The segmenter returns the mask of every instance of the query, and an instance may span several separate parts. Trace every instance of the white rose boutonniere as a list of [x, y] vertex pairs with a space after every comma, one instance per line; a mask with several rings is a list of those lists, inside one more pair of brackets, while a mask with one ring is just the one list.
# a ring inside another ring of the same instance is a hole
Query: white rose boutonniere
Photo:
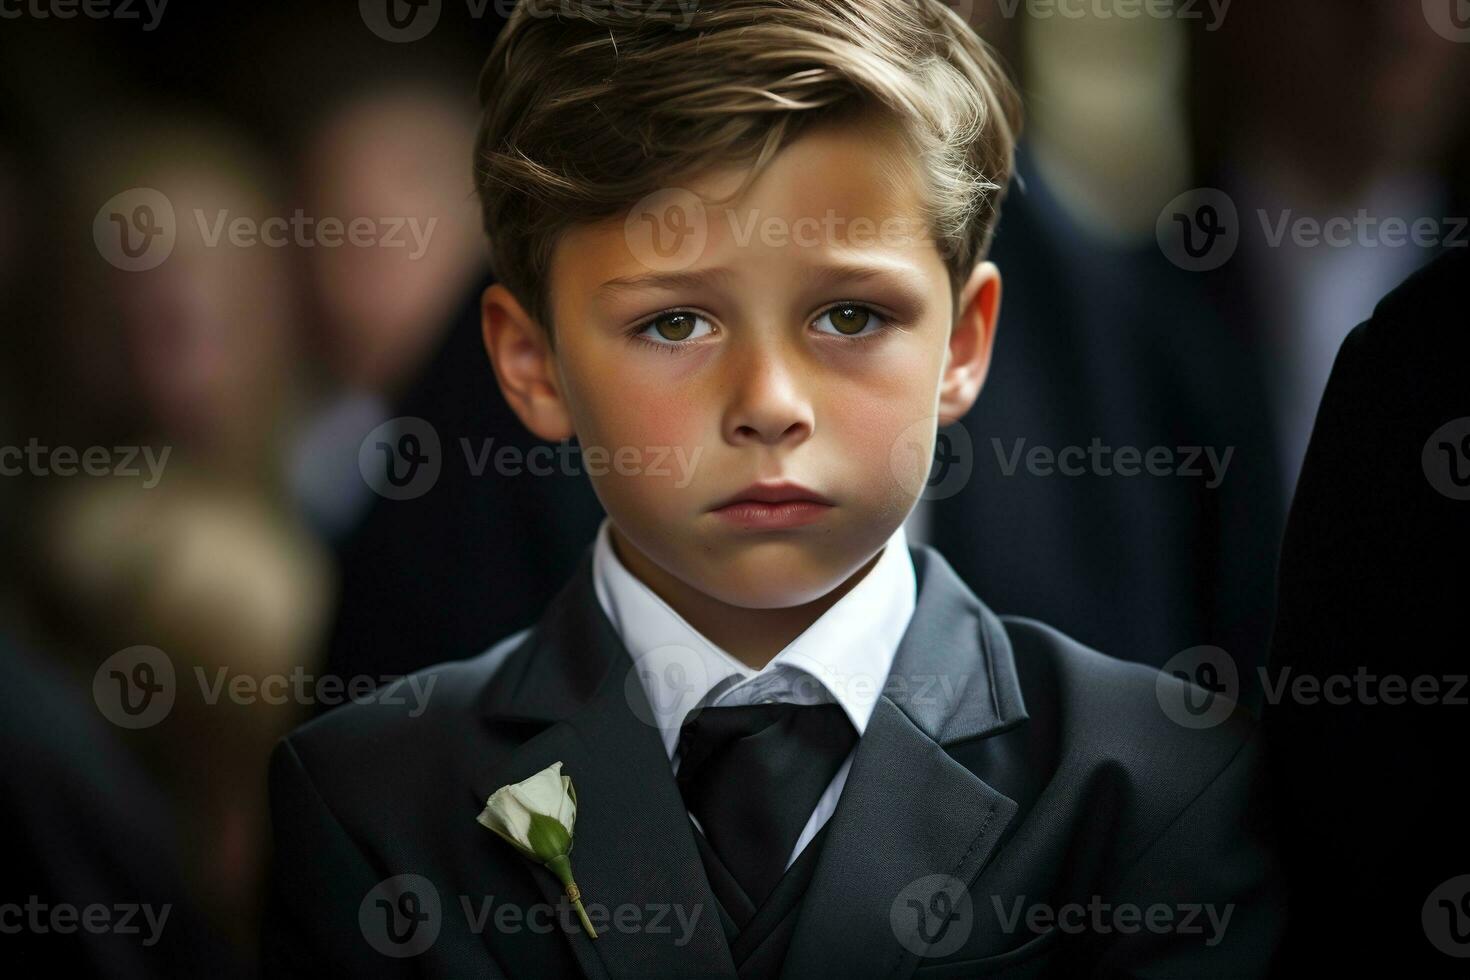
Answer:
[[561, 773], [559, 761], [521, 782], [501, 787], [490, 796], [477, 821], [504, 839], [527, 857], [544, 865], [563, 885], [588, 935], [594, 940], [598, 937], [583, 907], [580, 890], [574, 881], [569, 857], [577, 811], [576, 795], [570, 777]]

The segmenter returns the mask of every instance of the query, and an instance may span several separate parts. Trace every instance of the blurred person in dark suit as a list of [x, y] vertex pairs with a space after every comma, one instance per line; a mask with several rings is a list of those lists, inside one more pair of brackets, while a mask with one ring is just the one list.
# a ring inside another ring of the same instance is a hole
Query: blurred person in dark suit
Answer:
[[[1281, 521], [1275, 498], [1275, 458], [1255, 364], [1207, 304], [1198, 279], [1174, 267], [1153, 246], [1112, 243], [1064, 210], [1042, 174], [1024, 156], [1019, 164], [1026, 188], [1008, 199], [993, 251], [1008, 273], [1005, 302], [1009, 328], [997, 340], [989, 393], [962, 423], [972, 472], [956, 493], [947, 493], [940, 478], [932, 508], [933, 542], [963, 577], [1001, 609], [1052, 621], [1098, 649], [1123, 649], [1156, 667], [1190, 646], [1218, 645], [1252, 665], [1263, 655], [1271, 617], [1271, 569]], [[1033, 468], [1026, 454], [1049, 452], [1050, 463]], [[1154, 473], [1146, 467], [1147, 453], [1156, 452]]]
[[1291, 927], [1277, 976], [1295, 977], [1305, 969], [1419, 976], [1463, 976], [1470, 943], [1470, 841], [1465, 832], [1460, 748], [1469, 729], [1464, 557], [1470, 545], [1470, 342], [1463, 295], [1470, 278], [1470, 249], [1453, 249], [1391, 293], [1344, 341], [1327, 385], [1291, 510], [1279, 573], [1279, 606], [1268, 674], [1279, 695], [1269, 700], [1265, 715], [1283, 847], [1292, 889]]
[[[275, 693], [274, 681], [304, 667], [313, 669], [331, 578], [315, 542], [289, 516], [279, 464], [281, 437], [295, 408], [295, 301], [282, 248], [231, 231], [240, 220], [259, 230], [280, 210], [270, 169], [248, 140], [224, 124], [191, 118], [115, 116], [106, 123], [86, 116], [51, 147], [57, 156], [46, 176], [62, 203], [32, 256], [41, 268], [58, 269], [69, 288], [31, 299], [34, 317], [17, 371], [24, 382], [19, 437], [52, 453], [17, 478], [19, 619], [37, 655], [55, 660], [83, 692], [111, 655], [139, 645], [157, 647], [178, 676], [177, 701], [160, 724], [118, 736], [166, 802], [191, 901], [226, 942], [229, 961], [248, 971], [266, 827], [263, 763], [272, 741], [305, 713], [301, 697], [236, 696], [237, 682]], [[63, 464], [95, 449], [104, 452], [102, 469]]]
[[0, 634], [0, 752], [7, 761], [0, 773], [0, 831], [10, 846], [0, 896], [0, 955], [10, 976], [70, 975], [127, 980], [196, 975], [207, 969], [215, 976], [246, 976], [232, 970], [224, 939], [200, 917], [185, 883], [172, 813], [157, 787], [90, 702], [54, 663], [30, 655]]
[[1433, 18], [1447, 20], [1457, 0], [1385, 4], [1372, 0], [1308, 0], [1287, 4], [1240, 0], [1217, 31], [1197, 35], [1200, 62], [1197, 140], [1208, 170], [1200, 182], [1223, 190], [1232, 199], [1240, 244], [1220, 268], [1205, 274], [1215, 303], [1258, 354], [1279, 452], [1279, 499], [1289, 501], [1333, 360], [1350, 326], [1367, 319], [1379, 299], [1444, 248], [1469, 247], [1470, 173], [1457, 152], [1470, 134], [1470, 104], [1462, 95], [1470, 84], [1470, 62], [1464, 47], [1438, 32]]
[[437, 436], [440, 471], [423, 494], [407, 499], [376, 498], [361, 525], [338, 547], [342, 591], [329, 640], [328, 670], [335, 675], [380, 677], [406, 673], [442, 660], [474, 655], [489, 636], [530, 625], [538, 609], [554, 595], [595, 533], [603, 512], [586, 477], [577, 467], [553, 464], [545, 474], [497, 472], [496, 453], [527, 462], [533, 450], [559, 453], [569, 446], [544, 443], [525, 429], [500, 394], [484, 356], [478, 287], [466, 300], [424, 372], [391, 410], [394, 416], [422, 419]]
[[[1172, 18], [1121, 18], [1079, 13], [1079, 17], [991, 18], [1024, 66], [1032, 123], [1018, 166], [1021, 183], [1006, 204], [993, 250], [1006, 271], [1006, 327], [998, 339], [988, 395], [951, 435], [953, 460], [938, 462], [930, 519], [933, 543], [998, 608], [1056, 623], [1088, 644], [1159, 666], [1188, 647], [1223, 647], [1248, 666], [1263, 659], [1273, 608], [1269, 576], [1284, 515], [1272, 418], [1265, 407], [1266, 383], [1256, 351], [1215, 308], [1201, 278], [1170, 263], [1155, 239], [1157, 214], [1196, 167], [1188, 142], [1188, 21]], [[968, 478], [945, 487], [943, 471], [967, 467]]]
[[321, 112], [317, 124], [302, 126], [306, 136], [298, 168], [299, 194], [305, 213], [318, 221], [371, 222], [372, 241], [301, 250], [309, 303], [313, 363], [320, 372], [318, 401], [294, 437], [289, 466], [293, 494], [312, 524], [330, 539], [341, 539], [364, 516], [374, 497], [359, 471], [359, 448], [369, 433], [392, 415], [393, 404], [423, 371], [452, 318], [463, 291], [482, 278], [485, 261], [464, 161], [473, 138], [473, 114], [435, 84], [402, 78], [359, 91]]

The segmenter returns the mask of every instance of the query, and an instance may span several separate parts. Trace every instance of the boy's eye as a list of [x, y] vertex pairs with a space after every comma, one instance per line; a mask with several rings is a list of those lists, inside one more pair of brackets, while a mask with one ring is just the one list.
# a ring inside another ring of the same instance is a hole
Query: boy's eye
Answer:
[[638, 329], [637, 334], [657, 343], [679, 343], [708, 333], [711, 326], [707, 320], [693, 313], [685, 311], [676, 311], [658, 315]]
[[[632, 330], [633, 335], [644, 341], [663, 347], [675, 347], [713, 332], [713, 326], [707, 319], [691, 311], [679, 310], [659, 314]], [[886, 318], [868, 306], [858, 303], [843, 303], [830, 308], [814, 321], [820, 331], [832, 335], [862, 339], [877, 335], [887, 324]]]
[[819, 327], [825, 322], [829, 323], [836, 333], [843, 336], [852, 336], [861, 334], [869, 325], [880, 329], [884, 322], [883, 318], [871, 308], [855, 303], [845, 303], [831, 308], [815, 321]]

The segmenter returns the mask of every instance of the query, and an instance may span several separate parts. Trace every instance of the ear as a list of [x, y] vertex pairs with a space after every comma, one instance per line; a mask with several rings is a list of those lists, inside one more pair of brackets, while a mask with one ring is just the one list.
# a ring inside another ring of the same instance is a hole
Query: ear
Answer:
[[960, 295], [959, 312], [950, 334], [939, 394], [938, 423], [941, 427], [956, 422], [970, 411], [976, 401], [988, 373], [1001, 300], [1001, 277], [996, 265], [987, 261], [977, 265]]
[[538, 437], [549, 442], [558, 442], [571, 438], [575, 433], [567, 406], [562, 396], [555, 355], [544, 332], [504, 285], [496, 283], [484, 290], [481, 304], [483, 341], [498, 383], [506, 401], [527, 428]]

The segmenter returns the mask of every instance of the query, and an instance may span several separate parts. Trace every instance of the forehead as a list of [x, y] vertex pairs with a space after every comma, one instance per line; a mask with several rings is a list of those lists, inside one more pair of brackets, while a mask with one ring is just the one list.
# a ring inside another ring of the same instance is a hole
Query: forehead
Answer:
[[656, 191], [622, 214], [603, 221], [572, 226], [560, 237], [552, 256], [550, 280], [554, 290], [592, 291], [613, 280], [715, 267], [743, 270], [753, 276], [764, 276], [800, 265], [868, 259], [889, 264], [932, 265], [941, 262], [924, 218], [922, 182], [905, 140], [896, 132], [874, 119], [812, 127], [776, 154], [742, 195], [731, 198], [749, 173], [743, 168], [716, 168], [683, 180], [680, 186]]

